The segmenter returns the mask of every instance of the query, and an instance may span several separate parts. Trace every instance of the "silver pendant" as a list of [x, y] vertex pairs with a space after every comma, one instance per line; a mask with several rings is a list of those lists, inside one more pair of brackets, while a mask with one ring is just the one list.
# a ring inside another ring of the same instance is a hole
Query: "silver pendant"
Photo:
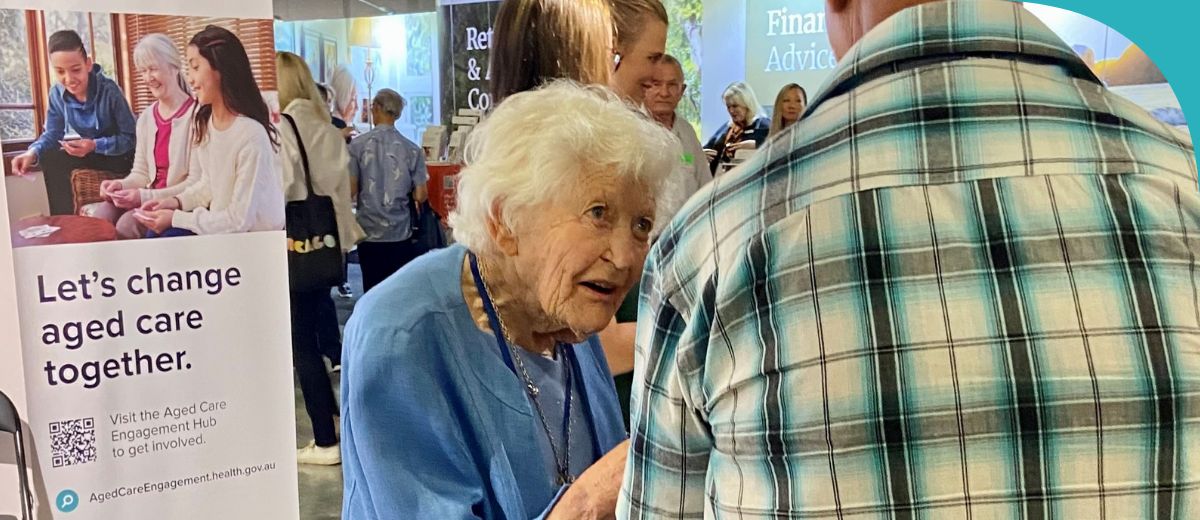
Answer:
[[526, 385], [531, 396], [535, 398], [539, 395], [540, 391], [536, 386], [531, 383], [530, 383]]

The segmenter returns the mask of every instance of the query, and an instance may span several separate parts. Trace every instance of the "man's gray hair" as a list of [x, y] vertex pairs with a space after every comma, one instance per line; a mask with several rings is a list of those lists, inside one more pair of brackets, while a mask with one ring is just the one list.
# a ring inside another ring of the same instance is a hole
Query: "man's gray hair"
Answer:
[[[621, 177], [635, 179], [646, 186], [646, 194], [662, 209], [664, 182], [675, 166], [682, 152], [678, 141], [672, 133], [605, 87], [580, 85], [567, 80], [557, 80], [535, 90], [518, 93], [507, 98], [470, 133], [466, 147], [466, 166], [459, 175], [457, 205], [449, 220], [456, 241], [479, 254], [494, 254], [497, 249], [488, 232], [489, 221], [498, 216], [500, 225], [517, 232], [528, 220], [539, 218], [535, 208], [553, 201], [563, 192], [598, 171], [610, 171]], [[660, 208], [656, 220], [670, 217]]]
[[391, 89], [385, 88], [378, 91], [374, 97], [373, 104], [381, 109], [385, 113], [394, 118], [399, 118], [406, 105], [406, 100], [397, 92]]
[[661, 59], [660, 63], [673, 66], [679, 71], [681, 77], [683, 77], [683, 70], [681, 62], [676, 58], [669, 54], [664, 54]]

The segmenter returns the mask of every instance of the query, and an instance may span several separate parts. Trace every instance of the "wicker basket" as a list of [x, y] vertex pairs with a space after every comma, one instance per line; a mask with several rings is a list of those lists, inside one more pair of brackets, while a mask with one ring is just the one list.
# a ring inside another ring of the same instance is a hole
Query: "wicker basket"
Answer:
[[100, 184], [106, 180], [121, 179], [122, 175], [105, 170], [85, 169], [76, 169], [71, 172], [71, 182], [73, 191], [74, 213], [78, 214], [86, 205], [103, 201], [100, 192]]

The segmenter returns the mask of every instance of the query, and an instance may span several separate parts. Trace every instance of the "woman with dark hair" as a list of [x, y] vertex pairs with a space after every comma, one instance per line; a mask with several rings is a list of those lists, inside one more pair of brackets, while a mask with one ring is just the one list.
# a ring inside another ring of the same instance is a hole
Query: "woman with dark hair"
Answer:
[[269, 108], [261, 96], [245, 50], [239, 39], [226, 29], [210, 25], [192, 38], [186, 50], [185, 64], [189, 82], [199, 104], [194, 125], [194, 151], [190, 175], [198, 176], [194, 184], [178, 196], [148, 201], [137, 215], [139, 219], [150, 231], [149, 236], [172, 236], [278, 230], [284, 228], [284, 201], [280, 194], [283, 190], [277, 161], [278, 135], [270, 120]]

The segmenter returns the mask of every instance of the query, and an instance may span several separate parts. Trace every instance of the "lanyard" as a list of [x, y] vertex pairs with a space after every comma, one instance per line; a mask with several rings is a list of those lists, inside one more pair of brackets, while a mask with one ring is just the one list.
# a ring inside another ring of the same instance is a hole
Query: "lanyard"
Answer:
[[[471, 271], [477, 291], [480, 296], [498, 347], [506, 365], [520, 381], [521, 377], [517, 372], [512, 355], [512, 348], [508, 343], [502, 330], [496, 310], [482, 278], [478, 264], [477, 256], [472, 252], [468, 252]], [[577, 361], [572, 348], [565, 348], [561, 343], [556, 345], [556, 350], [564, 356], [565, 365], [564, 370], [565, 375], [564, 408], [562, 420], [562, 439], [569, 439], [569, 432], [574, 373], [577, 366]], [[569, 451], [570, 447], [567, 441], [564, 451]], [[547, 439], [553, 447], [554, 443], [552, 439]], [[569, 467], [562, 470], [569, 471]], [[563, 457], [569, 457], [568, 453]]]

